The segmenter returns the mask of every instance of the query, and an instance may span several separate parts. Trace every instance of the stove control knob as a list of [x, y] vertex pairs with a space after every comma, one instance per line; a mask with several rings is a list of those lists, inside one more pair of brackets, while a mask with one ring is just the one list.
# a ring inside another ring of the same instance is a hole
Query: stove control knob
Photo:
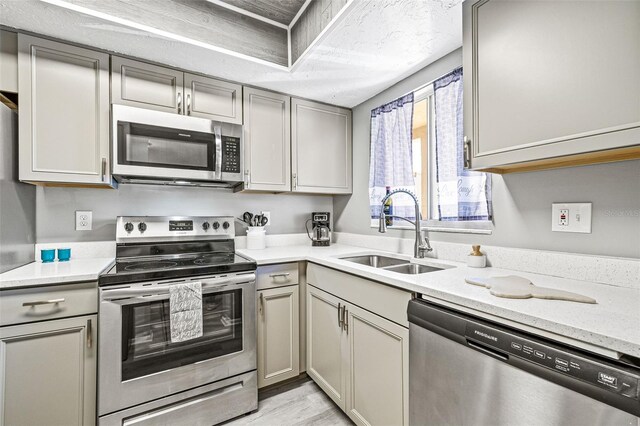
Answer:
[[142, 222], [138, 224], [138, 230], [142, 233], [144, 233], [146, 231], [147, 227], [146, 223]]
[[229, 222], [227, 222], [225, 221], [222, 226], [223, 226], [223, 227], [225, 230], [229, 228], [230, 226]]
[[210, 228], [210, 226], [209, 222], [204, 222], [202, 225], [203, 230], [206, 231]]
[[219, 228], [220, 226], [219, 221], [218, 223], [217, 221], [213, 223], [212, 226], [214, 230], [220, 229]]
[[125, 231], [129, 233], [133, 231], [134, 227], [134, 226], [131, 222], [127, 222], [124, 226]]

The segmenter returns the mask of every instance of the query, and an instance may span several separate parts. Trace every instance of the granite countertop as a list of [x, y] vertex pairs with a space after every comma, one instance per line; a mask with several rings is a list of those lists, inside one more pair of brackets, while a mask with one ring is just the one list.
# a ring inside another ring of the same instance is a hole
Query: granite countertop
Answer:
[[49, 263], [33, 262], [9, 271], [0, 274], [0, 289], [3, 290], [11, 288], [37, 286], [86, 281], [93, 281], [97, 280], [100, 274], [111, 266], [114, 262], [114, 258], [80, 258], [62, 262], [57, 261]]
[[[608, 350], [640, 357], [640, 291], [634, 289], [498, 268], [469, 268], [463, 263], [432, 259], [419, 259], [416, 263], [453, 265], [453, 268], [419, 275], [404, 275], [338, 259], [342, 256], [352, 254], [381, 253], [377, 250], [335, 244], [329, 247], [293, 246], [272, 247], [261, 250], [237, 250], [242, 254], [255, 260], [259, 265], [304, 260], [417, 293], [480, 313], [489, 314], [493, 317], [500, 318], [559, 336], [587, 343]], [[537, 299], [511, 299], [494, 297], [487, 289], [465, 283], [465, 277], [487, 277], [504, 275], [517, 275], [527, 278], [536, 285], [574, 292], [597, 299], [598, 304], [587, 304], [565, 301]], [[411, 258], [407, 256], [388, 253], [395, 257]]]

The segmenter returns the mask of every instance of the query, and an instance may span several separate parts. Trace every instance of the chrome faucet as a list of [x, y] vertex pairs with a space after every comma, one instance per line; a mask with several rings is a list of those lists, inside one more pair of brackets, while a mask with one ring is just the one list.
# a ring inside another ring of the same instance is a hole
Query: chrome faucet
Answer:
[[[408, 222], [415, 226], [415, 233], [414, 256], [416, 258], [424, 258], [427, 252], [431, 252], [433, 250], [430, 245], [428, 237], [423, 236], [420, 221], [421, 217], [419, 207], [419, 203], [416, 196], [411, 192], [405, 189], [397, 189], [384, 196], [381, 202], [381, 211], [379, 219], [379, 227], [378, 231], [381, 233], [385, 233], [387, 228], [386, 221], [387, 217], [400, 219]], [[416, 220], [414, 222], [404, 217], [392, 215], [386, 215], [384, 212], [384, 204], [391, 196], [398, 193], [405, 193], [412, 197], [415, 204], [415, 214]]]

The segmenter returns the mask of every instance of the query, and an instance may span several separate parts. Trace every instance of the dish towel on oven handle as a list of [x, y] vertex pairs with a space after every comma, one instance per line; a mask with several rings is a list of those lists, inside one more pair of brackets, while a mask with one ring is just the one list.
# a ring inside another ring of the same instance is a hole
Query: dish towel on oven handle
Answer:
[[202, 291], [201, 282], [190, 282], [188, 283], [171, 284], [169, 287], [170, 297], [170, 321], [171, 343], [181, 342], [197, 338], [203, 335]]

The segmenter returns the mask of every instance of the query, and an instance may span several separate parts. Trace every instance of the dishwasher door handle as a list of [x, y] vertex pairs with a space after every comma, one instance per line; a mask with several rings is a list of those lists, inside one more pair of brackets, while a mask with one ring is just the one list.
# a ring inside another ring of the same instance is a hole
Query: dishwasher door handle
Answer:
[[466, 341], [468, 346], [476, 350], [484, 353], [490, 356], [506, 361], [509, 359], [509, 355], [492, 348], [477, 343], [468, 339]]

